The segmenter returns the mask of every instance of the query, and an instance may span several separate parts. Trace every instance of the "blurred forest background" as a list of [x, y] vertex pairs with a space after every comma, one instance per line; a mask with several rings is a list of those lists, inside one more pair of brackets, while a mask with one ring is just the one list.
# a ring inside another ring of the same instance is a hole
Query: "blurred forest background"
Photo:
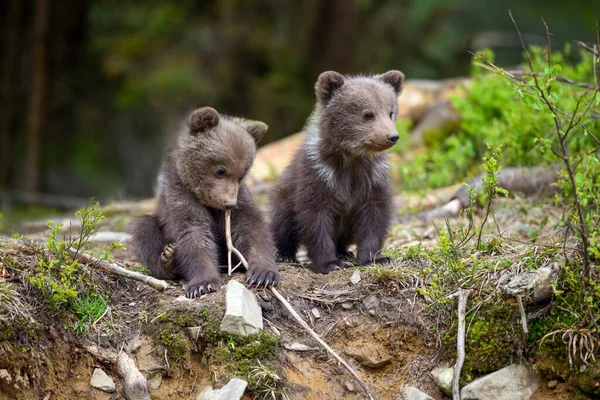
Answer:
[[542, 0], [512, 1], [478, 0], [323, 0], [289, 1], [265, 0], [178, 1], [88, 0], [6, 0], [0, 3], [1, 37], [0, 193], [3, 201], [24, 199], [27, 194], [61, 195], [61, 201], [94, 196], [102, 201], [150, 197], [163, 153], [181, 127], [186, 115], [197, 106], [211, 105], [221, 112], [264, 121], [271, 127], [262, 145], [301, 130], [314, 104], [313, 85], [319, 73], [331, 69], [346, 73], [378, 73], [394, 68], [404, 71], [408, 79], [437, 79], [468, 74], [471, 58], [469, 50], [493, 48], [498, 65], [513, 65], [521, 62], [521, 48], [506, 10], [512, 9], [529, 44], [543, 44], [546, 36], [539, 18], [543, 15], [556, 37], [568, 41], [590, 37], [600, 10], [597, 0], [566, 2]]

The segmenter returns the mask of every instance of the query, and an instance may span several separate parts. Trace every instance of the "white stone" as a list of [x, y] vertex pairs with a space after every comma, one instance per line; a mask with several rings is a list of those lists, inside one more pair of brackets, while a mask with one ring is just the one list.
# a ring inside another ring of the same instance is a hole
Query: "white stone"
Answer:
[[361, 280], [361, 275], [359, 270], [357, 269], [356, 269], [350, 278], [351, 283], [355, 285], [359, 283]]
[[283, 346], [286, 349], [292, 351], [310, 351], [315, 350], [315, 349], [304, 344], [296, 342], [292, 343], [284, 343]]
[[513, 400], [529, 400], [537, 390], [539, 385], [539, 379], [537, 375], [524, 365], [517, 364], [513, 364], [500, 370], [475, 380], [461, 389], [461, 400], [490, 400], [494, 399]]
[[431, 375], [434, 381], [439, 388], [447, 395], [451, 397], [452, 395], [452, 383], [454, 371], [454, 368], [450, 367], [438, 367], [431, 370]]
[[224, 386], [220, 389], [214, 390], [211, 385], [204, 389], [196, 398], [196, 400], [239, 400], [243, 395], [247, 386], [247, 382], [238, 378], [234, 378], [227, 383], [228, 384]]
[[12, 378], [8, 370], [4, 369], [0, 369], [0, 379], [5, 381], [6, 383], [10, 383], [12, 382]]
[[263, 328], [262, 310], [258, 303], [255, 295], [242, 284], [234, 280], [230, 280], [226, 287], [226, 308], [225, 315], [221, 323], [220, 328], [222, 332], [244, 336], [259, 333]]
[[311, 311], [314, 317], [315, 318], [317, 319], [321, 317], [321, 315], [319, 309], [315, 307], [314, 309], [313, 307]]
[[405, 386], [402, 391], [402, 399], [405, 400], [434, 400], [433, 398], [414, 387], [410, 386]]
[[113, 380], [100, 368], [96, 368], [94, 371], [90, 381], [91, 386], [100, 390], [110, 393], [116, 391], [116, 386]]
[[158, 372], [160, 373], [157, 373], [151, 378], [147, 381], [149, 390], [155, 390], [159, 389], [162, 382], [162, 373]]

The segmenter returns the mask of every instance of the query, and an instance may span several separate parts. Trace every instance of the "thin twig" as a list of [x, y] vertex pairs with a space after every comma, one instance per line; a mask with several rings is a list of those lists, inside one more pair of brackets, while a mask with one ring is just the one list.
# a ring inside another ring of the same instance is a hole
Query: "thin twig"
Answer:
[[126, 278], [135, 280], [145, 284], [159, 291], [163, 291], [169, 287], [169, 284], [165, 281], [124, 268], [114, 263], [110, 263], [81, 252], [74, 248], [70, 248], [70, 252], [77, 258], [92, 265], [97, 266], [111, 273], [111, 274]]
[[[243, 255], [233, 246], [231, 232], [231, 210], [225, 210], [225, 221], [226, 239], [226, 243], [228, 251], [227, 253], [228, 261], [228, 275], [231, 275], [239, 266], [243, 264], [248, 269], [248, 264]], [[240, 260], [236, 266], [232, 268], [232, 252], [237, 256], [239, 260]]]
[[521, 295], [517, 295], [516, 297], [518, 304], [521, 317], [522, 328], [525, 334], [528, 334], [527, 318], [523, 304], [522, 297]]
[[457, 345], [457, 359], [454, 370], [452, 385], [453, 400], [460, 400], [460, 376], [465, 357], [465, 317], [467, 300], [470, 294], [470, 289], [461, 289], [458, 293], [458, 322]]
[[[324, 341], [321, 338], [300, 316], [291, 305], [273, 286], [269, 288], [274, 295], [284, 306], [290, 313], [295, 320], [324, 348], [339, 362], [343, 365], [353, 378], [359, 383], [369, 399], [374, 400], [374, 399], [365, 383], [360, 378], [352, 368]], [[239, 259], [246, 269], [248, 269], [248, 263], [242, 254], [233, 246], [231, 238], [230, 219], [231, 215], [230, 210], [226, 210], [225, 214], [226, 226], [226, 240], [228, 251], [228, 263], [230, 274], [233, 270], [231, 267], [231, 253], [233, 252]]]

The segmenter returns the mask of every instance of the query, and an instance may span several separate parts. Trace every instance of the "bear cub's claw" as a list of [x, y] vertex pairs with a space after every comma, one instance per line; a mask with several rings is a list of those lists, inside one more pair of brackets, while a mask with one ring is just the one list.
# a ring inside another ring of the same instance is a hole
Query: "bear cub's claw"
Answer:
[[280, 276], [278, 271], [269, 269], [253, 268], [246, 273], [246, 282], [250, 285], [259, 287], [264, 285], [265, 288], [271, 286], [276, 286], [280, 281]]
[[295, 255], [283, 255], [279, 254], [277, 257], [277, 262], [282, 263], [294, 264], [298, 264], [298, 261]]
[[186, 297], [190, 299], [194, 299], [198, 297], [203, 294], [206, 294], [217, 291], [220, 285], [219, 281], [205, 281], [198, 283], [189, 285], [186, 290]]

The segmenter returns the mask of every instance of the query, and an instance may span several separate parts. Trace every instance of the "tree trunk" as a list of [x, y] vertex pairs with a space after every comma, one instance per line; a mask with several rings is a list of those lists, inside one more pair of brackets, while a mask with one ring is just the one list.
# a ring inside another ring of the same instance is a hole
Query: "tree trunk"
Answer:
[[48, 59], [49, 39], [48, 32], [50, 0], [36, 0], [35, 5], [33, 54], [32, 73], [31, 94], [29, 108], [29, 122], [24, 190], [28, 192], [34, 192], [39, 191], [41, 182], [42, 148], [43, 136], [46, 119], [46, 98], [48, 82]]
[[21, 0], [10, 0], [8, 3], [8, 11], [6, 15], [5, 27], [6, 31], [4, 55], [4, 62], [2, 68], [1, 102], [0, 131], [0, 190], [7, 190], [11, 183], [11, 175], [13, 147], [13, 142], [15, 123], [15, 109], [16, 95], [15, 84], [16, 78], [15, 73], [17, 69], [20, 39], [19, 31], [23, 7]]

